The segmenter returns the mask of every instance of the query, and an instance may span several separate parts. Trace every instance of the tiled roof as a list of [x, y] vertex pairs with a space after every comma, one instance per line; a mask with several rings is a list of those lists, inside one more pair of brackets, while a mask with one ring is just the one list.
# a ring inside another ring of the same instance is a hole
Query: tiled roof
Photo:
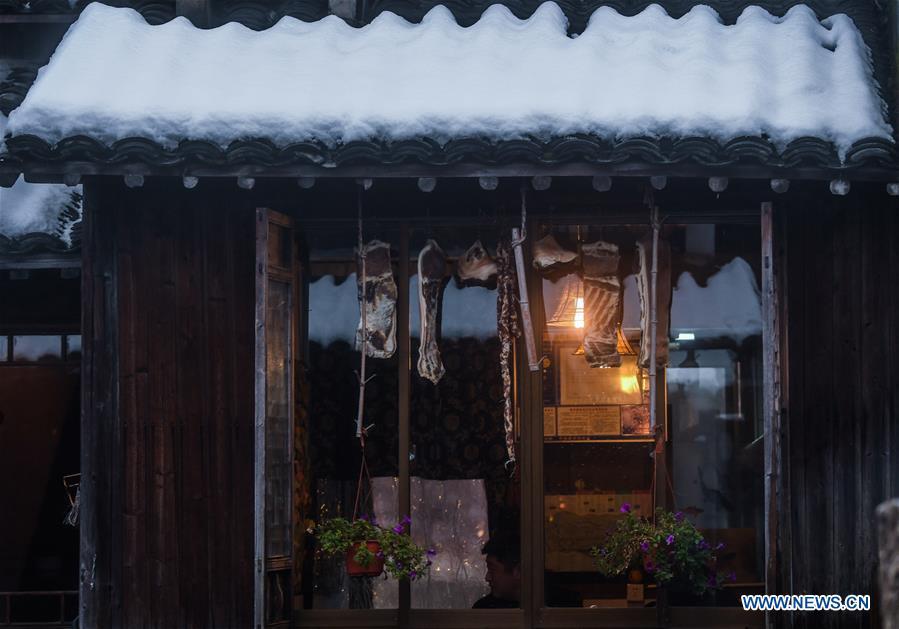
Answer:
[[[7, 143], [8, 154], [0, 156], [0, 166], [10, 172], [37, 164], [49, 170], [75, 161], [94, 165], [96, 172], [132, 165], [171, 170], [232, 169], [243, 166], [287, 168], [293, 166], [320, 166], [332, 168], [368, 165], [419, 165], [440, 168], [464, 163], [491, 166], [518, 164], [546, 166], [580, 163], [615, 168], [633, 164], [666, 166], [679, 165], [722, 167], [761, 166], [774, 169], [809, 168], [844, 172], [870, 169], [887, 171], [898, 168], [899, 158], [895, 145], [882, 137], [857, 140], [841, 160], [831, 142], [811, 137], [796, 139], [780, 150], [765, 137], [739, 137], [724, 143], [705, 137], [670, 138], [642, 137], [618, 140], [578, 134], [549, 139], [537, 137], [499, 141], [471, 138], [454, 139], [442, 144], [427, 138], [396, 141], [354, 141], [334, 146], [315, 141], [278, 145], [267, 140], [235, 141], [224, 147], [208, 141], [185, 141], [167, 148], [145, 138], [128, 138], [108, 145], [84, 136], [68, 137], [54, 145], [30, 134], [11, 138]], [[886, 14], [873, 3], [860, 0], [812, 0], [805, 2], [820, 18], [840, 12], [851, 16], [872, 52], [875, 78], [882, 87], [888, 87], [891, 80], [885, 24]], [[325, 12], [325, 2], [296, 0], [273, 3], [233, 0], [222, 4], [216, 21], [236, 20], [255, 28], [267, 28], [285, 13], [306, 20], [316, 19]], [[392, 11], [414, 22], [439, 3], [447, 6], [462, 26], [475, 22], [491, 2], [468, 0], [371, 0], [363, 21], [369, 21], [384, 11]], [[556, 0], [569, 20], [571, 32], [580, 32], [597, 6], [611, 6], [624, 15], [635, 15], [651, 3], [644, 0], [632, 1]], [[709, 3], [726, 23], [732, 23], [748, 5], [758, 5], [775, 15], [783, 15], [794, 3], [788, 2], [720, 0]], [[20, 103], [34, 72], [12, 73], [0, 89], [0, 112], [5, 114]], [[502, 1], [519, 18], [529, 17], [541, 2], [536, 0]], [[678, 0], [660, 2], [673, 18], [685, 14], [696, 3]], [[18, 0], [0, 0], [0, 13], [6, 5], [16, 4]], [[31, 1], [32, 10], [41, 10], [42, 3]], [[166, 2], [144, 2], [148, 6]]]

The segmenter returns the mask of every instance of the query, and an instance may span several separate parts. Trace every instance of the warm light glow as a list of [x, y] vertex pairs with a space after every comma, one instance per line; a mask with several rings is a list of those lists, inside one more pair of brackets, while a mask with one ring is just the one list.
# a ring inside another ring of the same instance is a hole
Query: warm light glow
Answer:
[[691, 340], [695, 340], [695, 334], [691, 332], [680, 332], [675, 340], [682, 341]]
[[639, 392], [640, 390], [639, 384], [636, 375], [620, 376], [620, 387], [623, 393], [634, 394]]
[[576, 300], [575, 310], [573, 319], [573, 323], [575, 328], [584, 328], [585, 326], [584, 297], [577, 297]]

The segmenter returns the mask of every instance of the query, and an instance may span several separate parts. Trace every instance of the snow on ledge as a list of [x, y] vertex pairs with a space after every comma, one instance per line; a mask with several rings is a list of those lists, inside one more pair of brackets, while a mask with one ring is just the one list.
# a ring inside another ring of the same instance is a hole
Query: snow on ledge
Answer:
[[842, 14], [819, 21], [806, 5], [794, 6], [783, 18], [749, 6], [734, 25], [724, 25], [715, 10], [701, 5], [675, 20], [656, 4], [629, 18], [606, 6], [596, 10], [582, 35], [568, 36], [566, 18], [556, 3], [546, 2], [528, 20], [519, 20], [503, 5], [493, 5], [469, 28], [458, 26], [449, 10], [438, 5], [417, 25], [385, 12], [368, 25], [356, 29], [333, 15], [311, 24], [287, 17], [260, 33], [233, 22], [211, 30], [196, 29], [183, 17], [152, 27], [134, 10], [90, 4], [71, 28], [21, 105], [8, 119], [11, 135], [34, 134], [51, 143], [81, 133], [107, 143], [139, 135], [171, 148], [183, 139], [207, 140], [225, 146], [237, 139], [266, 138], [280, 145], [313, 139], [331, 146], [354, 140], [451, 139], [465, 137], [505, 140], [530, 136], [547, 139], [579, 132], [612, 139], [636, 136], [706, 136], [724, 142], [739, 136], [766, 136], [779, 146], [805, 135], [832, 141], [842, 156], [857, 139], [892, 136], [864, 40], [851, 19]]
[[[0, 234], [13, 239], [35, 232], [56, 235], [67, 245], [71, 246], [71, 231], [73, 223], [80, 219], [81, 209], [80, 195], [83, 193], [81, 185], [70, 187], [60, 184], [36, 184], [27, 182], [20, 175], [11, 188], [0, 188]], [[68, 206], [72, 206], [77, 216], [67, 217], [63, 214]]]

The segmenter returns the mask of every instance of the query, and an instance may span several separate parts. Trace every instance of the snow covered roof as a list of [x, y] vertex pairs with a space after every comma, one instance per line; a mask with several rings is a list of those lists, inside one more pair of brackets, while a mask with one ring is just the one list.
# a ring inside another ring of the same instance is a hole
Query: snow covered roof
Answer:
[[333, 166], [349, 161], [451, 163], [466, 159], [481, 162], [695, 162], [713, 166], [744, 161], [790, 167], [809, 161], [833, 167], [877, 158], [881, 164], [895, 161], [892, 132], [873, 72], [870, 51], [853, 20], [842, 14], [821, 19], [806, 5], [796, 5], [780, 18], [751, 5], [730, 25], [708, 6], [697, 6], [675, 19], [656, 4], [628, 17], [607, 6], [595, 9], [581, 34], [569, 34], [567, 18], [556, 3], [546, 2], [524, 21], [501, 5], [493, 5], [470, 27], [461, 27], [446, 7], [434, 7], [417, 24], [385, 11], [364, 27], [353, 28], [335, 15], [310, 23], [287, 17], [260, 33], [235, 23], [204, 31], [182, 18], [151, 27], [136, 11], [92, 3], [84, 10], [9, 121], [9, 152], [23, 162], [74, 159], [122, 163], [127, 160], [164, 164], [306, 163]]

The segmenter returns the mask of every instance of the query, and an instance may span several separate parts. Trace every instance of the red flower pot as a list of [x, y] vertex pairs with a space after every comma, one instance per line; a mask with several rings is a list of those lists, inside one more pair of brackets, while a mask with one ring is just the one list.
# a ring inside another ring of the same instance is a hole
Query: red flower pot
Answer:
[[355, 560], [355, 556], [358, 550], [360, 543], [354, 544], [346, 555], [346, 566], [347, 572], [350, 577], [376, 577], [382, 574], [384, 563], [384, 558], [377, 556], [381, 549], [379, 542], [374, 541], [365, 542], [367, 548], [374, 556], [368, 565], [362, 565]]

